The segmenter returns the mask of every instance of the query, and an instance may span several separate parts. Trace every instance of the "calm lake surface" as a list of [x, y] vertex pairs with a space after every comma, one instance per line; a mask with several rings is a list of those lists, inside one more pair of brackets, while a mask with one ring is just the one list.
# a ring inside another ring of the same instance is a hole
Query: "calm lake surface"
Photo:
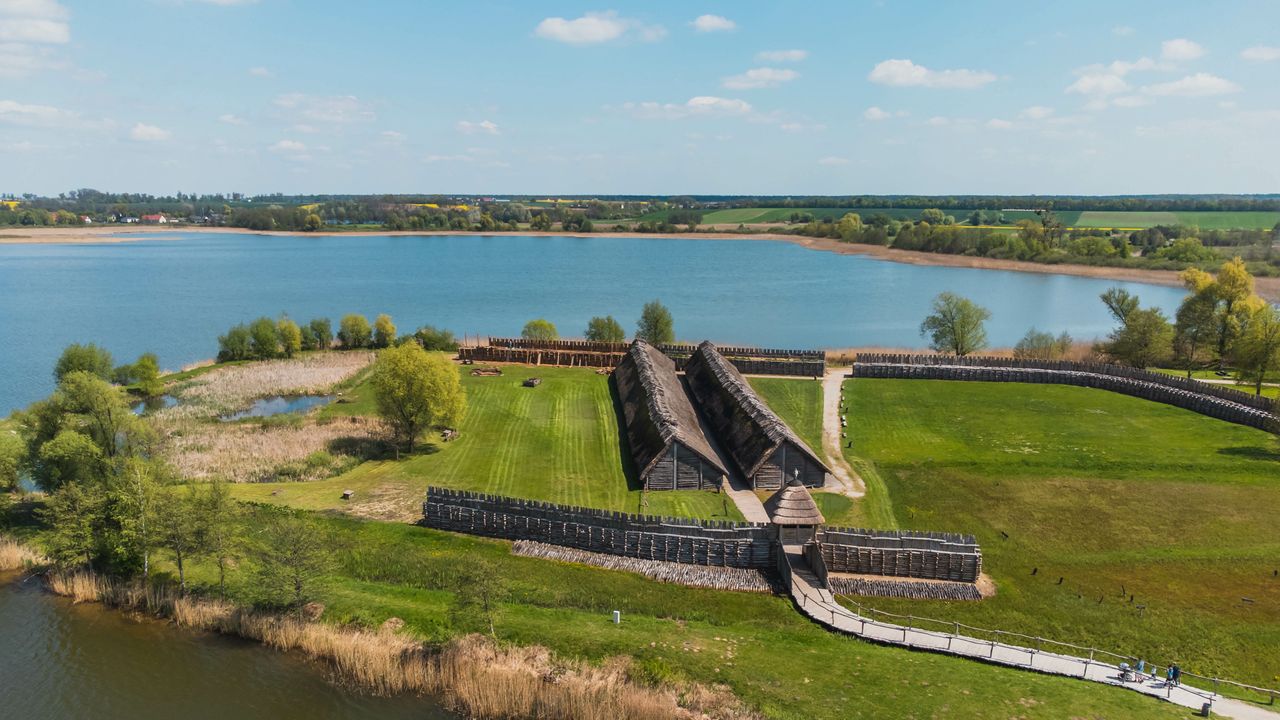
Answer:
[[75, 341], [103, 344], [123, 363], [146, 351], [157, 352], [166, 370], [215, 355], [217, 336], [236, 322], [285, 313], [302, 322], [316, 316], [338, 317], [349, 312], [392, 314], [402, 333], [429, 323], [460, 334], [515, 335], [529, 318], [546, 317], [566, 336], [580, 335], [591, 315], [613, 314], [631, 332], [644, 302], [658, 297], [672, 309], [678, 338], [775, 347], [923, 346], [917, 329], [934, 295], [947, 289], [969, 297], [990, 309], [989, 338], [994, 345], [1012, 345], [1030, 326], [1087, 340], [1105, 334], [1112, 324], [1097, 296], [1109, 286], [1122, 285], [1172, 314], [1183, 293], [1176, 288], [1058, 275], [910, 265], [809, 250], [786, 242], [715, 240], [478, 236], [260, 236], [245, 234], [188, 234], [176, 239], [82, 245], [0, 245], [0, 414], [45, 396], [52, 388], [51, 368], [62, 347]]
[[75, 605], [39, 591], [37, 579], [20, 584], [12, 574], [0, 576], [0, 716], [28, 720], [61, 720], [71, 718], [93, 718], [97, 720], [202, 719], [281, 720], [296, 718], [444, 720], [451, 717], [429, 699], [412, 697], [376, 698], [343, 691], [326, 683], [322, 669], [296, 656], [280, 653], [237, 639], [182, 631], [159, 622], [135, 620], [96, 605]]

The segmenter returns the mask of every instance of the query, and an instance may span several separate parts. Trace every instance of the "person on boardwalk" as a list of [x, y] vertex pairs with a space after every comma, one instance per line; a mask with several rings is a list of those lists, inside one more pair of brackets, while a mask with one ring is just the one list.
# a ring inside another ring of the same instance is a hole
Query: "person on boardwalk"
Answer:
[[1176, 666], [1171, 664], [1166, 671], [1166, 685], [1171, 686], [1174, 684], [1175, 670]]
[[1173, 663], [1170, 669], [1172, 677], [1172, 684], [1175, 686], [1180, 686], [1181, 676], [1181, 670], [1179, 664]]

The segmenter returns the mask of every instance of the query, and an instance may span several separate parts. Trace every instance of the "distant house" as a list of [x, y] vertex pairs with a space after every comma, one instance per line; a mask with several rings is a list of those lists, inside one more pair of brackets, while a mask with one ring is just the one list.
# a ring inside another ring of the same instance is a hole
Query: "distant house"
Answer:
[[83, 224], [90, 224], [92, 221], [91, 217], [87, 215], [84, 215], [80, 218]]
[[169, 219], [163, 214], [149, 214], [141, 216], [141, 222], [145, 224], [165, 224], [169, 223]]

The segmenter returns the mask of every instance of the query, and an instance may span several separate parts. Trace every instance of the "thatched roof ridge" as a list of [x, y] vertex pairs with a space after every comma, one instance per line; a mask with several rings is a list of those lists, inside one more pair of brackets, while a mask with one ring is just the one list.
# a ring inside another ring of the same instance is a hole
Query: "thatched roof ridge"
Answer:
[[[728, 474], [702, 431], [697, 415], [677, 375], [674, 362], [656, 348], [638, 339], [631, 345], [623, 362], [619, 367], [622, 372], [620, 392], [632, 389], [623, 385], [631, 385], [628, 364], [634, 367], [637, 398], [623, 397], [624, 410], [638, 470], [642, 475], [661, 457], [672, 442], [678, 442], [696, 453], [723, 476]], [[650, 436], [649, 447], [642, 449], [634, 446], [645, 443], [646, 436]], [[654, 432], [661, 441], [661, 448], [651, 440]], [[645, 405], [643, 414], [636, 405], [642, 400]]]
[[825, 519], [806, 487], [793, 478], [769, 498], [764, 505], [772, 523], [779, 525], [794, 526], [815, 526], [825, 523]]
[[[775, 448], [788, 441], [804, 452], [818, 465], [826, 469], [826, 464], [794, 432], [777, 414], [772, 411], [756, 393], [734, 365], [724, 358], [712, 342], [704, 341], [699, 345], [695, 355], [715, 377], [719, 385], [729, 393], [737, 405], [745, 412], [756, 431], [766, 437], [769, 445]], [[768, 453], [764, 453], [742, 469], [749, 475], [753, 474], [767, 458]]]

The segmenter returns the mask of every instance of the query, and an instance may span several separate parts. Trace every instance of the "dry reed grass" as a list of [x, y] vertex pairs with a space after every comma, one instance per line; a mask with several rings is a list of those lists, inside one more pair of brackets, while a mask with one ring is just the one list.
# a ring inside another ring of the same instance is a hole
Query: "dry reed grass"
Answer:
[[399, 623], [387, 622], [379, 631], [337, 627], [292, 616], [257, 612], [222, 601], [179, 597], [171, 587], [112, 583], [85, 572], [50, 574], [49, 588], [78, 602], [100, 601], [116, 607], [168, 617], [179, 626], [246, 637], [281, 651], [296, 651], [327, 664], [338, 682], [376, 694], [425, 693], [439, 698], [445, 706], [468, 717], [486, 720], [517, 718], [573, 718], [581, 720], [651, 720], [709, 718], [720, 720], [756, 718], [727, 688], [692, 684], [671, 684], [650, 688], [634, 681], [630, 658], [614, 658], [599, 666], [557, 659], [544, 646], [506, 647], [477, 634], [458, 638], [439, 648], [431, 648], [397, 630]]
[[23, 569], [36, 566], [48, 564], [49, 560], [44, 554], [33, 548], [8, 538], [0, 538], [0, 571], [7, 571]]
[[351, 377], [371, 363], [376, 356], [369, 352], [336, 352], [313, 353], [299, 358], [263, 361], [219, 368], [176, 384], [168, 390], [180, 400], [176, 406], [158, 411], [155, 416], [162, 418], [210, 418], [246, 409], [256, 399], [270, 396], [320, 394], [330, 391], [335, 385]]

